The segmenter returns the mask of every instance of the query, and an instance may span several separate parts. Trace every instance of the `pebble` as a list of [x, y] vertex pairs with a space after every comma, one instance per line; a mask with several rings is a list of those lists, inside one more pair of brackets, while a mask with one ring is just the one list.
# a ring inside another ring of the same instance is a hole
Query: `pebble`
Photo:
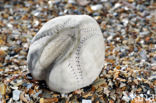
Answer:
[[151, 67], [151, 69], [152, 71], [156, 71], [156, 65], [155, 65]]
[[68, 3], [71, 4], [75, 4], [76, 3], [75, 0], [68, 0]]
[[48, 99], [41, 98], [40, 101], [40, 103], [54, 103], [58, 102], [58, 99], [56, 98], [46, 98]]
[[27, 90], [29, 90], [33, 85], [34, 84], [27, 84]]
[[54, 7], [53, 6], [53, 2], [52, 1], [48, 1], [49, 7], [50, 8]]
[[120, 88], [125, 87], [127, 85], [125, 83], [121, 83], [120, 86]]
[[37, 11], [32, 11], [32, 14], [37, 17], [38, 16], [40, 15], [40, 11], [39, 11], [35, 10]]
[[10, 28], [13, 28], [13, 25], [9, 23], [6, 25]]
[[81, 6], [85, 6], [90, 3], [90, 0], [76, 0], [79, 5]]
[[149, 34], [151, 33], [148, 31], [145, 32], [140, 32], [140, 35], [143, 37], [148, 35]]
[[147, 52], [144, 50], [143, 49], [140, 53], [141, 58], [145, 60], [147, 59], [147, 54], [146, 56]]
[[9, 47], [5, 46], [1, 46], [0, 49], [0, 50], [7, 51]]
[[19, 98], [21, 91], [16, 89], [16, 90], [13, 91], [13, 100], [17, 100], [15, 101], [19, 100]]
[[87, 100], [83, 99], [82, 102], [83, 103], [92, 103], [92, 101], [91, 100]]
[[120, 7], [122, 5], [120, 3], [116, 3], [112, 9], [109, 11], [111, 12]]
[[6, 85], [2, 83], [0, 83], [0, 93], [1, 95], [5, 95], [6, 93]]
[[129, 96], [125, 93], [124, 92], [124, 97], [123, 95], [122, 100], [126, 101], [124, 102], [129, 102], [130, 100]]
[[128, 21], [128, 19], [123, 19], [122, 21], [125, 27], [126, 25], [127, 27]]
[[34, 20], [34, 25], [32, 26], [37, 27], [38, 27], [39, 23], [39, 21], [38, 20]]
[[94, 11], [95, 11], [99, 10], [103, 8], [103, 5], [99, 4], [95, 5], [91, 5], [91, 9]]

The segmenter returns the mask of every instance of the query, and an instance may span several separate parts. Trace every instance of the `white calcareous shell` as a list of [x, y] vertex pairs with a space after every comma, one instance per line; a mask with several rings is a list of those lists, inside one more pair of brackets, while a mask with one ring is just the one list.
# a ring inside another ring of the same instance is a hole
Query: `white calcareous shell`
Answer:
[[105, 51], [104, 40], [102, 33], [99, 26], [95, 20], [91, 17], [86, 15], [66, 15], [68, 16], [63, 16], [57, 17], [49, 21], [43, 25], [43, 26], [35, 36], [32, 41], [29, 50], [27, 59], [28, 63], [28, 67], [34, 79], [39, 80], [45, 80], [50, 89], [61, 93], [68, 93], [80, 88], [90, 85], [98, 76], [100, 73], [104, 65], [104, 55]]

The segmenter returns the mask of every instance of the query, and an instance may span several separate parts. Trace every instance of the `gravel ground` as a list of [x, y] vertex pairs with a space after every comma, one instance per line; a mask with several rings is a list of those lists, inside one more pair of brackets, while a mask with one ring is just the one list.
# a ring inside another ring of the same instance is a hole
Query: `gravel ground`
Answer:
[[[48, 103], [56, 102], [63, 103], [76, 103], [80, 102], [85, 103], [146, 103], [152, 103], [156, 102], [156, 2], [153, 0], [87, 0], [19, 0], [1, 0], [0, 3], [0, 103]], [[44, 23], [53, 18], [59, 16], [68, 14], [86, 14], [91, 16], [96, 19], [100, 26], [104, 36], [106, 44], [106, 50], [105, 65], [99, 77], [92, 85], [73, 92], [67, 95], [62, 96], [58, 93], [49, 90], [44, 82], [45, 81], [34, 81], [28, 70], [27, 65], [26, 58], [31, 40], [36, 33], [41, 27]]]

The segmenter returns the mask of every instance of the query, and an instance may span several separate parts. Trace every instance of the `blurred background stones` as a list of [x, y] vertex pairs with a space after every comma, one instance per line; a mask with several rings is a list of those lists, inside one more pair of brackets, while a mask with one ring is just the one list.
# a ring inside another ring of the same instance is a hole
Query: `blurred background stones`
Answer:
[[[111, 102], [109, 103], [122, 102], [140, 103], [146, 102], [148, 103], [156, 101], [156, 31], [156, 2], [152, 0], [82, 0], [1, 0], [0, 3], [0, 102], [9, 103], [22, 103], [20, 102], [30, 103], [39, 102], [43, 103], [52, 102], [84, 102], [103, 103]], [[44, 82], [40, 81], [34, 81], [28, 71], [26, 60], [27, 55], [30, 42], [33, 37], [43, 24], [49, 20], [55, 17], [68, 14], [86, 14], [91, 16], [96, 19], [100, 26], [104, 36], [106, 44], [106, 50], [105, 65], [101, 73], [99, 78], [90, 86], [76, 91], [71, 93], [64, 97], [59, 94], [49, 90]]]

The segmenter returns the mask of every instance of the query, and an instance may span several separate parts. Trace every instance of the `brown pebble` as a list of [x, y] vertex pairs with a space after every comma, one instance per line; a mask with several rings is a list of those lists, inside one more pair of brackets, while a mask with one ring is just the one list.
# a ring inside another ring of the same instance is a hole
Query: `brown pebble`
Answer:
[[156, 65], [155, 65], [151, 67], [151, 70], [156, 71]]
[[54, 103], [58, 102], [58, 98], [51, 98], [43, 99], [45, 98], [40, 98], [40, 103]]
[[3, 82], [1, 85], [0, 83], [0, 93], [1, 95], [5, 95], [6, 93], [6, 86]]
[[6, 52], [5, 51], [0, 49], [0, 57], [2, 57], [6, 55]]

